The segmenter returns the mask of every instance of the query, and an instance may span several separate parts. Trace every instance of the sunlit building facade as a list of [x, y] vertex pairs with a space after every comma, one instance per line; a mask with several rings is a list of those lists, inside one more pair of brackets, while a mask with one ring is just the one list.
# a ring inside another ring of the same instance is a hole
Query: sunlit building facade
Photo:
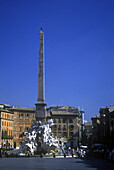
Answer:
[[13, 133], [14, 119], [14, 115], [12, 111], [9, 111], [9, 105], [1, 104], [0, 105], [0, 143], [1, 147], [10, 148], [8, 147], [13, 147]]
[[25, 138], [25, 132], [27, 132], [31, 126], [33, 121], [35, 120], [35, 108], [26, 108], [14, 107], [9, 109], [14, 113], [14, 126], [13, 131], [14, 129], [13, 135], [14, 133], [13, 138], [14, 148], [19, 147], [20, 143], [24, 140], [25, 140], [26, 136]]

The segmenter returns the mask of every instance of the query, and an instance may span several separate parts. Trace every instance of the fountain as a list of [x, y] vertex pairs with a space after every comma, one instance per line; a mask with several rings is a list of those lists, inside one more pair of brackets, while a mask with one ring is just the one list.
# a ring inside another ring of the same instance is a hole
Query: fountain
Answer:
[[20, 148], [21, 152], [25, 154], [26, 155], [43, 154], [57, 153], [61, 153], [61, 152], [63, 148], [63, 143], [59, 142], [59, 139], [58, 141], [57, 136], [55, 139], [53, 133], [51, 132], [51, 128], [54, 124], [52, 119], [51, 119], [46, 122], [48, 123], [43, 123], [40, 121], [34, 121], [31, 127], [28, 131], [29, 132], [25, 132], [26, 138], [26, 140], [21, 143]]

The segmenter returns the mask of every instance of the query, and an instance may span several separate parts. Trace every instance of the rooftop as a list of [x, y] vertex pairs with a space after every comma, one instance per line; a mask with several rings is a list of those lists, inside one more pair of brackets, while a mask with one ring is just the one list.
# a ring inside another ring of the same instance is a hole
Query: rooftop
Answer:
[[101, 109], [110, 109], [114, 107], [114, 105], [109, 105], [111, 106], [108, 106], [100, 108]]
[[85, 125], [83, 126], [92, 126], [92, 122], [88, 122], [83, 124]]
[[96, 116], [91, 117], [91, 119], [100, 118], [100, 115], [96, 115]]
[[4, 108], [0, 108], [0, 112], [11, 113], [13, 113], [11, 111]]
[[114, 107], [113, 105], [110, 109], [109, 107], [109, 112], [113, 112], [114, 111]]
[[35, 111], [35, 108], [24, 107], [20, 107], [16, 106], [17, 107], [9, 108], [9, 110], [16, 111]]

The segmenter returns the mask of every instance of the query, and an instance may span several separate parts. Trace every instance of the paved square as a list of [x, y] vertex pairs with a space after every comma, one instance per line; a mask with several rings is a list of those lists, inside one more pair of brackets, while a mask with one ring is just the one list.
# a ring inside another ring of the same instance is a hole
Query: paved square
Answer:
[[31, 170], [89, 170], [95, 170], [99, 169], [104, 170], [108, 169], [109, 170], [114, 169], [114, 164], [106, 161], [100, 160], [95, 160], [91, 159], [91, 160], [84, 159], [60, 158], [45, 158], [32, 157], [28, 158], [0, 158], [0, 170], [26, 170], [24, 169]]

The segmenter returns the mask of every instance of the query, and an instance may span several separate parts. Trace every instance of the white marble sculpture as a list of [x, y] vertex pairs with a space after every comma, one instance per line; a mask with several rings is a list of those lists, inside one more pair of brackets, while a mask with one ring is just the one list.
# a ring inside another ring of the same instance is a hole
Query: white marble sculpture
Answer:
[[48, 122], [43, 124], [39, 121], [40, 122], [34, 122], [30, 129], [29, 128], [28, 132], [25, 132], [26, 138], [26, 140], [22, 142], [21, 147], [24, 153], [28, 152], [32, 154], [33, 156], [34, 152], [41, 146], [38, 146], [38, 139], [40, 138], [42, 141], [42, 149], [46, 151], [47, 152], [48, 152], [54, 148], [59, 148], [60, 150], [60, 145], [58, 139], [56, 138], [54, 138], [52, 131], [51, 133], [51, 128], [54, 124], [53, 125], [53, 120], [51, 119], [49, 120], [48, 121]]

